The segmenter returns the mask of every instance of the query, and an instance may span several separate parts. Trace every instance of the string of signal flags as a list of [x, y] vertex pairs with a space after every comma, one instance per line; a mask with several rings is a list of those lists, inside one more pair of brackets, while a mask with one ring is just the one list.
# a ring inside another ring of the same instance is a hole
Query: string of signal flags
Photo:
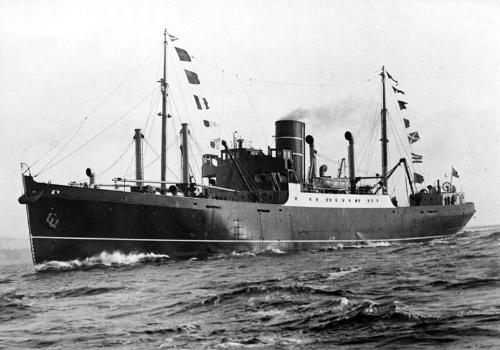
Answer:
[[[193, 97], [195, 105], [198, 110], [206, 110], [210, 109], [209, 103], [206, 97], [199, 96], [199, 94], [193, 94]], [[200, 79], [197, 73], [188, 69], [184, 69], [184, 70], [188, 83], [192, 85], [200, 85], [201, 83]], [[192, 62], [192, 57], [185, 49], [175, 46], [174, 47], [176, 52], [181, 62]], [[396, 85], [392, 85], [393, 92], [396, 94], [400, 94], [405, 95], [405, 92], [397, 87], [399, 83], [390, 73], [386, 71], [387, 78], [388, 78]], [[407, 133], [408, 141], [410, 145], [420, 140], [420, 137], [417, 131]], [[203, 125], [208, 128], [219, 126], [219, 123], [207, 119], [203, 119]], [[412, 159], [412, 163], [423, 163], [423, 158], [422, 156], [412, 152], [411, 155]], [[213, 148], [219, 148], [220, 144], [220, 138], [210, 140], [210, 146]], [[405, 110], [408, 103], [397, 98], [397, 102], [400, 110]], [[410, 120], [407, 118], [402, 118], [406, 129], [410, 128]], [[173, 42], [180, 39], [173, 35], [168, 34], [171, 41]], [[420, 181], [414, 181], [418, 183], [423, 182], [423, 176], [416, 176], [414, 177]], [[316, 85], [329, 85], [325, 83]], [[370, 81], [370, 79], [366, 79], [362, 81]], [[265, 82], [273, 82], [271, 81], [261, 80]], [[252, 79], [256, 81], [260, 79]]]
[[[201, 111], [211, 109], [207, 98], [202, 96], [197, 92], [193, 93], [193, 98], [196, 108]], [[187, 80], [190, 85], [200, 85], [201, 83], [200, 79], [197, 73], [191, 70], [190, 66], [189, 69], [184, 68], [184, 70]], [[192, 57], [185, 49], [175, 46], [174, 47], [180, 61], [185, 63], [187, 65], [192, 61]], [[203, 124], [206, 128], [215, 127], [219, 126], [219, 123], [207, 119], [203, 119]], [[217, 138], [210, 140], [210, 146], [213, 148], [220, 148], [221, 138]], [[179, 40], [179, 38], [171, 34], [168, 34], [171, 41], [172, 42]]]
[[[297, 83], [283, 82], [245, 77], [251, 81], [255, 81], [273, 84], [304, 86], [316, 86], [320, 87], [322, 86], [343, 85], [367, 82], [371, 81], [373, 79], [367, 79], [345, 82], [306, 83]], [[209, 102], [207, 98], [199, 95], [199, 93], [193, 93], [193, 97], [196, 108], [201, 111], [210, 109]], [[174, 48], [180, 61], [189, 64], [195, 58], [192, 56], [184, 49], [174, 45]], [[192, 85], [200, 85], [201, 83], [199, 76], [196, 72], [192, 71], [192, 68], [188, 69], [184, 68], [184, 70], [188, 83]], [[220, 124], [214, 121], [203, 119], [203, 125], [208, 128], [213, 127], [218, 127]], [[210, 141], [210, 147], [220, 149], [221, 138], [215, 138]], [[172, 43], [173, 42], [179, 40], [179, 38], [169, 33], [168, 35]], [[224, 72], [227, 71], [206, 63], [209, 65]], [[234, 73], [235, 77], [242, 77], [244, 76]]]
[[[391, 86], [394, 94], [406, 95], [404, 91], [397, 87], [399, 83], [389, 72], [385, 71], [387, 78], [391, 80], [393, 84]], [[420, 137], [417, 131], [407, 133], [408, 142], [411, 145], [420, 140]], [[411, 159], [412, 163], [423, 163], [423, 156], [415, 153], [411, 152]], [[414, 182], [420, 184], [424, 182], [424, 177], [420, 174], [413, 172]], [[397, 97], [397, 103], [400, 110], [405, 110], [408, 102], [402, 100]], [[406, 129], [410, 128], [410, 121], [407, 117], [403, 117], [403, 122]]]

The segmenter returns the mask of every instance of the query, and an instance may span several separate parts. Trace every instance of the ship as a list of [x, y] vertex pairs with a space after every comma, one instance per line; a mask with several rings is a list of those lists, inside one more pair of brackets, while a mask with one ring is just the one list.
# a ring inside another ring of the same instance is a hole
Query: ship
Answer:
[[[255, 252], [276, 249], [286, 252], [330, 249], [373, 242], [419, 242], [443, 238], [458, 233], [475, 213], [474, 203], [465, 201], [464, 193], [458, 192], [452, 182], [430, 185], [419, 190], [405, 158], [401, 158], [393, 168], [389, 169], [387, 143], [386, 72], [384, 66], [380, 72], [383, 104], [380, 112], [381, 138], [381, 173], [363, 177], [356, 173], [355, 163], [354, 134], [345, 131], [348, 170], [327, 176], [327, 166], [317, 166], [317, 153], [314, 137], [306, 134], [306, 122], [293, 119], [280, 119], [275, 122], [275, 147], [265, 150], [246, 146], [243, 139], [234, 139], [231, 146], [223, 140], [219, 154], [207, 153], [202, 156], [201, 181], [195, 182], [190, 174], [189, 125], [183, 122], [181, 131], [182, 141], [181, 151], [182, 175], [180, 183], [166, 181], [166, 140], [168, 88], [165, 63], [169, 39], [165, 30], [163, 44], [163, 77], [159, 80], [162, 98], [161, 163], [160, 181], [144, 180], [143, 139], [141, 129], [135, 129], [135, 179], [115, 178], [111, 187], [97, 183], [94, 170], [87, 168], [88, 182], [63, 184], [36, 181], [28, 165], [21, 165], [24, 191], [18, 201], [26, 207], [32, 256], [34, 265], [55, 260], [63, 261], [93, 257], [103, 252], [152, 253], [181, 259], [236, 252]], [[408, 205], [400, 206], [388, 192], [388, 182], [398, 167], [404, 170], [410, 191]]]

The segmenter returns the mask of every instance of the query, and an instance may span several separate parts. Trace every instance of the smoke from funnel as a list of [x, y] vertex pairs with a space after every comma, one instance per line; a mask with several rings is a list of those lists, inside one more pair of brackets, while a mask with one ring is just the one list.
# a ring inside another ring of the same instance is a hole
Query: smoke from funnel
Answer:
[[290, 112], [278, 120], [291, 120], [298, 121], [307, 122], [307, 117], [312, 114], [311, 113], [311, 109], [301, 107], [294, 110]]
[[281, 118], [280, 120], [292, 120], [305, 122], [308, 126], [324, 128], [333, 126], [338, 127], [342, 126], [344, 129], [347, 127], [346, 122], [352, 122], [360, 117], [366, 113], [367, 107], [364, 101], [357, 97], [350, 97], [341, 101], [322, 106], [310, 107], [311, 108], [301, 107], [293, 110]]

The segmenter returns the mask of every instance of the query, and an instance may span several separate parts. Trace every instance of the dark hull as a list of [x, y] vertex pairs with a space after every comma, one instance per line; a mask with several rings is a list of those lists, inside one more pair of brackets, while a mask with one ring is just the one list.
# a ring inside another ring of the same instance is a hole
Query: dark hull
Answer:
[[292, 251], [333, 247], [339, 244], [356, 244], [365, 240], [391, 240], [413, 241], [437, 238], [454, 234], [464, 227], [475, 212], [473, 203], [450, 206], [429, 206], [386, 208], [311, 208], [187, 197], [154, 195], [141, 193], [104, 190], [37, 183], [30, 177], [24, 177], [25, 195], [23, 201], [27, 206], [27, 210], [34, 263], [38, 264], [46, 261], [79, 259], [96, 255], [104, 251], [120, 251], [124, 253], [140, 252], [162, 254], [180, 258], [201, 257], [222, 252], [263, 250], [270, 247], [286, 251]]

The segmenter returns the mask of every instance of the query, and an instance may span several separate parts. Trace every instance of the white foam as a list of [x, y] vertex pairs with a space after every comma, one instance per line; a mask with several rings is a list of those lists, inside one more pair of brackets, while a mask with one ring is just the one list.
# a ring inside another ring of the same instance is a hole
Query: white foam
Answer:
[[449, 240], [449, 238], [443, 238], [439, 239], [432, 240], [428, 243], [432, 246], [437, 245], [446, 245], [452, 243]]
[[116, 251], [111, 253], [103, 252], [98, 255], [81, 260], [77, 259], [68, 261], [51, 261], [41, 264], [35, 266], [35, 269], [39, 271], [51, 269], [60, 270], [71, 269], [81, 267], [86, 267], [98, 265], [112, 266], [121, 265], [132, 265], [144, 261], [162, 259], [169, 259], [168, 255], [149, 253], [134, 253], [126, 254]]
[[385, 247], [392, 246], [390, 245], [392, 244], [387, 241], [368, 241], [367, 243], [368, 247]]
[[492, 225], [494, 226], [482, 227], [476, 227], [478, 228], [471, 227], [467, 227], [465, 228], [457, 234], [464, 233], [473, 233], [490, 231], [497, 230], [499, 229], [499, 225]]
[[328, 279], [330, 280], [334, 280], [339, 278], [340, 277], [350, 274], [359, 270], [361, 269], [359, 268], [355, 268], [348, 270], [344, 270], [336, 272], [333, 272], [329, 273], [329, 275]]
[[255, 256], [255, 253], [251, 252], [239, 252], [233, 251], [231, 254], [231, 256], [236, 257], [240, 257]]
[[368, 300], [369, 305], [364, 310], [364, 312], [368, 314], [372, 314], [378, 312], [378, 305], [374, 302], [372, 300]]
[[358, 249], [363, 248], [369, 248], [384, 247], [388, 247], [393, 245], [389, 242], [387, 241], [373, 241], [367, 240], [365, 241], [361, 241], [354, 245], [347, 245], [343, 248], [354, 248]]
[[264, 251], [269, 252], [276, 254], [282, 254], [286, 253], [284, 252], [278, 248], [270, 247], [272, 248], [268, 248]]
[[269, 244], [262, 250], [260, 249], [255, 252], [260, 253], [267, 253], [280, 254], [284, 254], [285, 252], [280, 249], [279, 248], [279, 242], [273, 242]]
[[348, 305], [349, 304], [349, 300], [347, 298], [343, 297], [342, 296], [339, 300], [339, 305], [342, 307], [344, 307]]
[[238, 342], [230, 341], [226, 341], [226, 342], [218, 344], [217, 347], [220, 348], [241, 348], [245, 347], [245, 344]]

